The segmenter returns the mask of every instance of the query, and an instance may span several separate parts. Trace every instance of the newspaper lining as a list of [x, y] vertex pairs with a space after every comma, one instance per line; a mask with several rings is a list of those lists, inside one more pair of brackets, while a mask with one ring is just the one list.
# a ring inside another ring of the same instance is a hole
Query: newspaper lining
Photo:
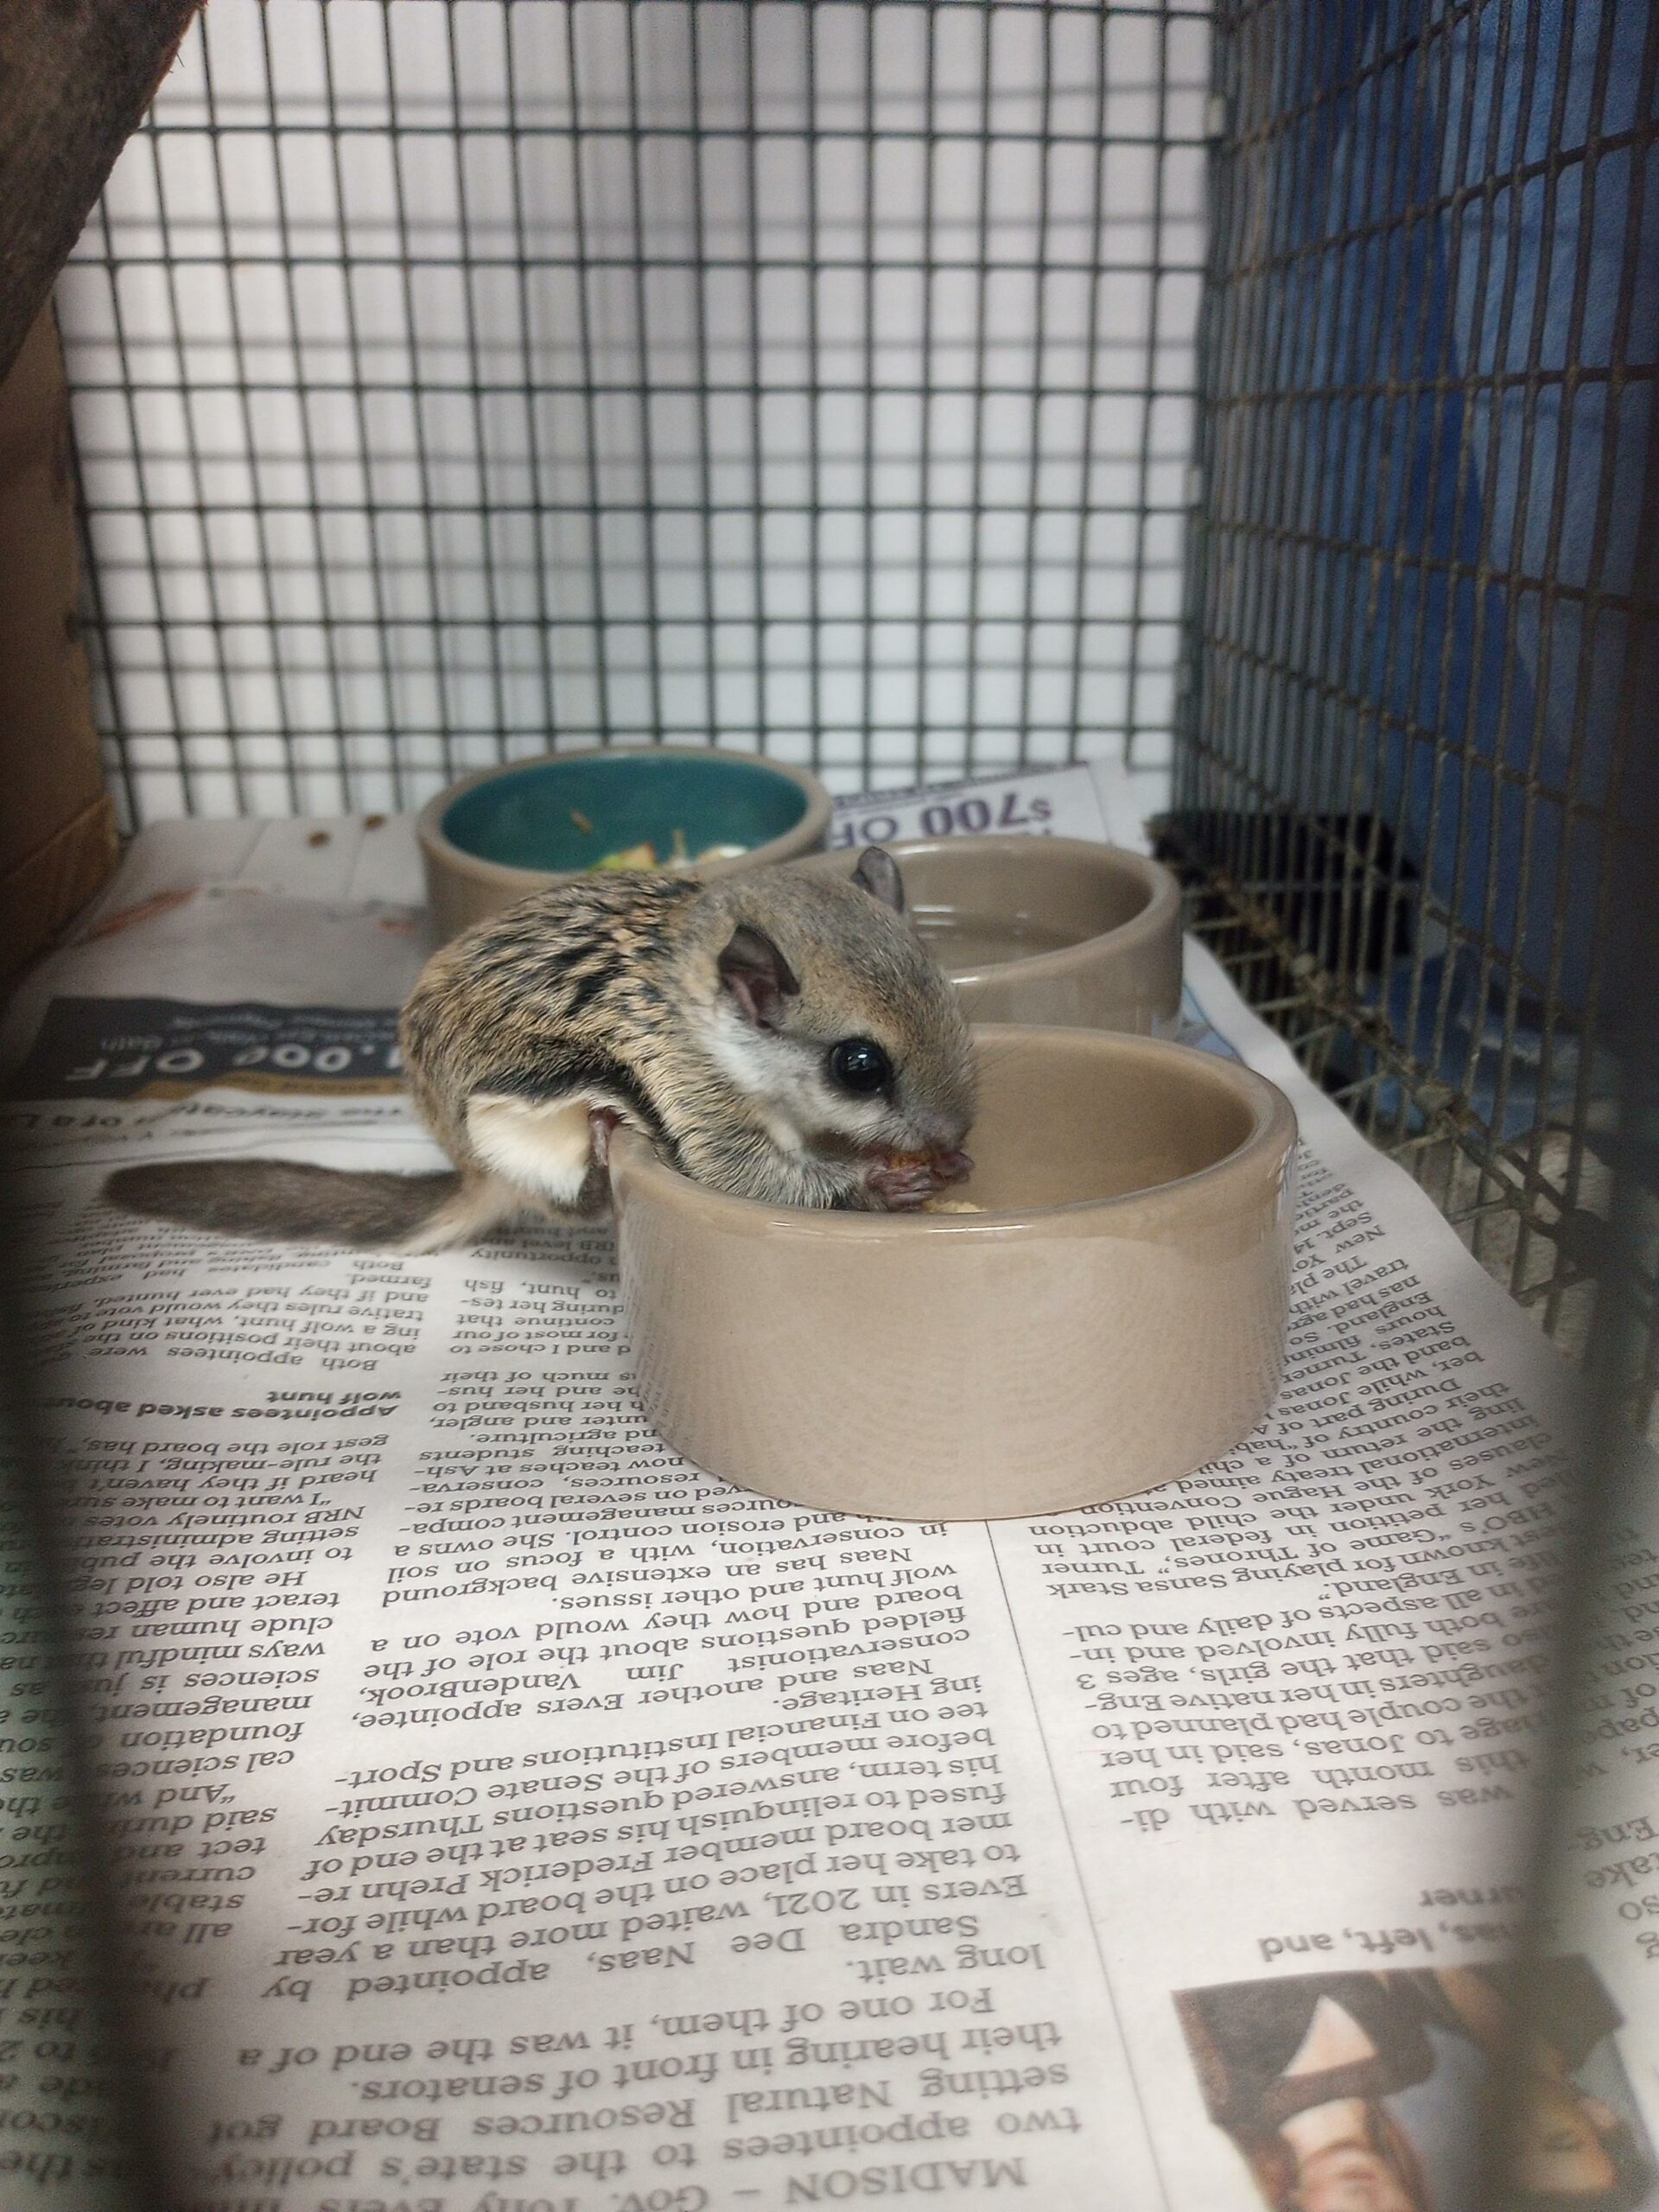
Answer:
[[[155, 2069], [181, 2204], [708, 2212], [912, 2196], [944, 2206], [1036, 2190], [1058, 2205], [1243, 2209], [1369, 2154], [1441, 2212], [1470, 2200], [1471, 2102], [1518, 1925], [1575, 1394], [1562, 1369], [1414, 1187], [1317, 1094], [1198, 946], [1187, 949], [1191, 1033], [1278, 1080], [1302, 1122], [1298, 1279], [1286, 1389], [1262, 1431], [1189, 1482], [1051, 1522], [941, 1527], [774, 1508], [697, 1473], [657, 1442], [629, 1393], [607, 1230], [549, 1229], [429, 1260], [219, 1244], [102, 1208], [100, 1179], [125, 1159], [271, 1149], [340, 1166], [431, 1164], [404, 1103], [315, 1058], [368, 1044], [343, 1011], [395, 1002], [418, 948], [385, 910], [283, 895], [281, 989], [261, 969], [257, 927], [231, 944], [206, 890], [54, 957], [26, 1005], [8, 1115], [32, 1228], [40, 1377], [77, 1527], [80, 1692], [96, 1727], [111, 1853], [144, 1961]], [[1573, 1887], [1561, 1921], [1560, 2139], [1649, 2183], [1659, 2118], [1659, 1543], [1632, 1529], [1609, 1595]], [[1074, 773], [840, 809], [839, 836], [1103, 829], [1093, 788]], [[42, 2041], [78, 2063], [74, 2023], [35, 2023], [53, 1981], [52, 1849], [23, 1837], [1, 1883], [0, 2028], [24, 2073]], [[11, 2129], [16, 2202], [90, 2202], [97, 2142]], [[156, 1001], [215, 1009], [181, 1046]], [[196, 1067], [153, 1062], [226, 1034]], [[318, 977], [351, 976], [331, 1021]]]

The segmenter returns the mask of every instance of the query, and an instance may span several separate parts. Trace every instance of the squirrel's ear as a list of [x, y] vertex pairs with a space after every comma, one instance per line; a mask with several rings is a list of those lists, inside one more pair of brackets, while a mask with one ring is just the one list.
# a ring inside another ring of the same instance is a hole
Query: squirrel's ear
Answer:
[[906, 909], [906, 896], [899, 869], [890, 854], [882, 848], [873, 846], [863, 851], [851, 880], [893, 911], [902, 914]]
[[740, 925], [718, 957], [720, 982], [749, 1024], [762, 1030], [775, 1030], [781, 1027], [785, 999], [799, 995], [800, 985], [781, 951], [768, 936], [748, 924]]

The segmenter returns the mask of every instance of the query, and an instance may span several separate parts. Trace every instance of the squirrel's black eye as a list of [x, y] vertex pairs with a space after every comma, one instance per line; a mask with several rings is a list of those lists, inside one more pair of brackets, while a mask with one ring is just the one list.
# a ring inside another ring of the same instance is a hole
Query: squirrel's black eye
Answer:
[[831, 1048], [827, 1057], [827, 1071], [831, 1081], [839, 1088], [855, 1096], [869, 1096], [884, 1090], [892, 1082], [894, 1070], [886, 1052], [877, 1044], [863, 1037], [841, 1040]]

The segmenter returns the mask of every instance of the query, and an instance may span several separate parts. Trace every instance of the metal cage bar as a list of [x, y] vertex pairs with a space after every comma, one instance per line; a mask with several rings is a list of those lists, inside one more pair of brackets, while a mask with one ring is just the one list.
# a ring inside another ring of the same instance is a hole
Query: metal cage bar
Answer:
[[1109, 753], [1174, 761], [1166, 846], [1194, 884], [1194, 923], [1360, 1126], [1411, 1165], [1483, 1260], [1569, 1349], [1581, 1344], [1606, 1254], [1614, 1105], [1603, 1026], [1607, 849], [1641, 724], [1627, 679], [1652, 598], [1635, 563], [1656, 353], [1653, 139], [1658, 31], [1636, 0], [289, 0], [278, 39], [257, 0], [216, 0], [115, 176], [61, 288], [85, 504], [89, 630], [112, 777], [128, 815], [410, 806], [457, 772], [552, 744], [699, 739], [809, 761], [843, 790]]
[[[1189, 564], [1186, 680], [1165, 847], [1192, 883], [1196, 925], [1364, 1130], [1414, 1168], [1478, 1255], [1569, 1350], [1582, 1350], [1597, 1280], [1606, 1275], [1616, 1109], [1605, 1026], [1610, 862], [1631, 755], [1646, 737], [1636, 694], [1653, 579], [1637, 565], [1656, 362], [1655, 111], [1659, 24], [1624, 0], [1349, 0], [1319, 11], [1254, 0], [1217, 10], [1215, 89], [1227, 121], [1214, 158], [1212, 232], [1201, 347], [1203, 435]], [[1634, 1393], [1643, 1419], [1654, 1409], [1653, 1361]], [[1626, 1285], [1655, 1325], [1652, 1277]]]
[[133, 824], [176, 812], [314, 812], [416, 804], [454, 772], [556, 743], [715, 741], [811, 763], [844, 790], [1103, 754], [1167, 760], [1200, 270], [1209, 34], [1207, 0], [436, 0], [415, 7], [379, 0], [214, 0], [120, 164], [60, 289], [86, 508], [88, 606], [111, 774]]

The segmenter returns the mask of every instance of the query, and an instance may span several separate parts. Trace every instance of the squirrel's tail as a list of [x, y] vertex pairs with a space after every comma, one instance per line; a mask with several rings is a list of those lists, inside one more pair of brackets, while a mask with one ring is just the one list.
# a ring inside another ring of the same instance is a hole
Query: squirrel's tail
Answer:
[[269, 1242], [296, 1242], [416, 1253], [439, 1250], [480, 1234], [519, 1210], [494, 1179], [447, 1173], [412, 1175], [376, 1172], [344, 1172], [295, 1161], [256, 1159], [143, 1164], [118, 1170], [105, 1183], [105, 1198], [126, 1211], [215, 1233]]

